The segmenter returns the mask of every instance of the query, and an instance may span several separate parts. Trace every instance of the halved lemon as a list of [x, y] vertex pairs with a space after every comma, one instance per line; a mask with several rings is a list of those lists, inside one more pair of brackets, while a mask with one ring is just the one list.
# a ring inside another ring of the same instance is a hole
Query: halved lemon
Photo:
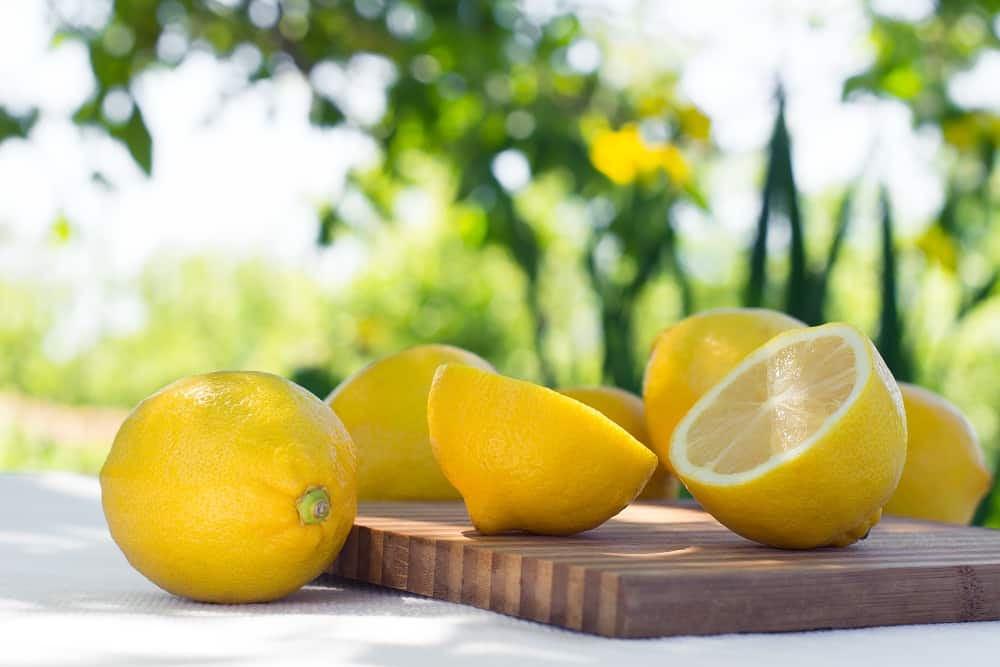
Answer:
[[906, 420], [899, 387], [873, 344], [861, 331], [841, 323], [781, 333], [741, 362], [693, 406], [675, 430], [668, 453], [673, 468], [695, 498], [715, 518], [740, 535], [765, 544], [786, 548], [845, 546], [864, 538], [880, 517], [899, 480], [906, 457]]
[[806, 327], [805, 323], [779, 312], [761, 308], [732, 308], [706, 311], [689, 317], [664, 329], [655, 340], [643, 378], [643, 397], [651, 444], [665, 466], [669, 468], [668, 449], [675, 428], [691, 407], [741, 361], [752, 352], [781, 332]]

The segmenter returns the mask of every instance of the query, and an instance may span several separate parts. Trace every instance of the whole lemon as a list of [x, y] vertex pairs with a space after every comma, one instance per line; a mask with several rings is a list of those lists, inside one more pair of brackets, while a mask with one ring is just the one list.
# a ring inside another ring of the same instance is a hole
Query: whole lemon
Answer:
[[222, 603], [261, 602], [288, 595], [320, 574], [338, 554], [352, 525], [356, 509], [356, 461], [350, 436], [332, 411], [306, 390], [276, 375], [254, 372], [220, 372], [180, 379], [141, 402], [122, 424], [100, 476], [103, 508], [113, 538], [134, 568], [166, 591], [197, 600]]
[[458, 363], [492, 371], [490, 364], [471, 352], [448, 345], [431, 344], [416, 346], [374, 362], [341, 383], [326, 399], [350, 433], [355, 444], [359, 462], [358, 491], [360, 500], [440, 500], [459, 499], [460, 495], [444, 476], [432, 453], [429, 439], [427, 413], [427, 397], [436, 368], [447, 363]]
[[918, 386], [900, 383], [908, 424], [908, 445], [906, 461], [898, 487], [885, 508], [887, 513], [916, 518], [961, 524], [969, 524], [979, 503], [991, 486], [991, 475], [986, 465], [983, 452], [977, 436], [969, 423], [954, 406], [943, 398]]
[[[612, 386], [582, 386], [560, 389], [558, 391], [597, 410], [626, 430], [641, 443], [650, 448], [650, 440], [647, 428], [644, 408], [642, 400], [631, 392]], [[638, 500], [672, 499], [677, 497], [678, 482], [662, 465], [655, 472], [639, 496]]]
[[552, 390], [465, 365], [449, 364], [437, 369], [428, 399], [428, 417], [433, 451], [446, 476], [462, 494], [472, 522], [483, 535], [515, 530], [548, 535], [567, 535], [593, 528], [615, 515], [636, 498], [657, 467], [656, 456], [621, 427], [595, 409]]
[[672, 435], [677, 425], [698, 399], [718, 382], [750, 353], [781, 332], [807, 326], [800, 321], [777, 311], [757, 308], [735, 308], [706, 311], [687, 318], [663, 330], [656, 339], [644, 374], [643, 391], [647, 423], [653, 448], [664, 465], [670, 469], [668, 452]]

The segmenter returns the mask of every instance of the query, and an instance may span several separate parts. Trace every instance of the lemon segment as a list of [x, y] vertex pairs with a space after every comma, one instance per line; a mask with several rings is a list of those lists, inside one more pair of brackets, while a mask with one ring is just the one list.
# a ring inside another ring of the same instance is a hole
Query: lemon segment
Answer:
[[[582, 386], [559, 389], [560, 393], [575, 399], [597, 410], [626, 430], [642, 444], [651, 447], [642, 399], [628, 391], [616, 387], [606, 386]], [[639, 496], [637, 500], [656, 500], [677, 498], [678, 482], [664, 467], [660, 467], [655, 472]]]
[[343, 422], [354, 440], [359, 459], [358, 492], [360, 500], [458, 500], [461, 496], [443, 475], [431, 452], [427, 416], [427, 396], [435, 370], [444, 363], [465, 364], [489, 371], [494, 370], [490, 364], [473, 353], [449, 345], [419, 345], [374, 362], [344, 381], [326, 398], [326, 402]]
[[967, 420], [951, 403], [930, 391], [914, 385], [900, 383], [908, 425], [908, 450], [906, 463], [897, 489], [885, 508], [886, 513], [915, 518], [960, 524], [969, 524], [979, 503], [992, 485], [992, 475], [987, 467], [978, 437]]
[[758, 308], [735, 308], [706, 311], [687, 318], [665, 329], [658, 335], [645, 370], [643, 382], [643, 397], [652, 447], [658, 454], [662, 463], [669, 469], [668, 452], [672, 435], [678, 423], [701, 396], [710, 389], [750, 353], [781, 332], [807, 326], [800, 321], [777, 311]]
[[546, 388], [468, 366], [448, 364], [437, 369], [428, 399], [428, 421], [433, 451], [446, 477], [461, 493], [474, 526], [484, 535], [516, 530], [549, 535], [568, 535], [596, 527], [622, 510], [639, 494], [657, 466], [656, 456], [621, 427], [592, 407]]
[[676, 428], [669, 451], [670, 462], [693, 496], [720, 522], [745, 537], [769, 545], [790, 548], [845, 546], [867, 535], [897, 485], [906, 457], [906, 421], [899, 389], [876, 349], [863, 333], [846, 324], [831, 324], [782, 333], [747, 357], [696, 403]]
[[177, 595], [208, 602], [229, 603], [261, 602], [285, 596], [318, 576], [335, 558], [350, 531], [356, 508], [356, 460], [350, 437], [333, 412], [305, 389], [272, 374], [247, 372], [221, 372], [178, 380], [140, 403], [121, 426], [100, 475], [103, 508], [112, 537], [135, 568], [160, 587]]

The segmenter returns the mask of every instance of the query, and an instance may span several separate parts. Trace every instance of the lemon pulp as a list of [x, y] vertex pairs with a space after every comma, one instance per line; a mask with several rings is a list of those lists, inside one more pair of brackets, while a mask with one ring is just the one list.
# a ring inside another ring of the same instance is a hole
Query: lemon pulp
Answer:
[[716, 401], [699, 415], [687, 430], [687, 458], [693, 464], [705, 470], [724, 475], [748, 472], [770, 461], [776, 462], [804, 445], [847, 401], [857, 384], [855, 371], [856, 355], [851, 346], [841, 337], [830, 336], [792, 344], [752, 367], [721, 390]]

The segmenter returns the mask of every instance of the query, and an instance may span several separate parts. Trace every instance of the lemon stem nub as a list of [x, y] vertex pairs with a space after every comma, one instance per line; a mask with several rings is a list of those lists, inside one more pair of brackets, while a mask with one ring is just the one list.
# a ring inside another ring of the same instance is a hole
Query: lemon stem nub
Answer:
[[296, 506], [301, 521], [305, 524], [313, 524], [322, 522], [330, 515], [330, 499], [326, 490], [321, 487], [314, 487], [307, 490], [297, 501]]

